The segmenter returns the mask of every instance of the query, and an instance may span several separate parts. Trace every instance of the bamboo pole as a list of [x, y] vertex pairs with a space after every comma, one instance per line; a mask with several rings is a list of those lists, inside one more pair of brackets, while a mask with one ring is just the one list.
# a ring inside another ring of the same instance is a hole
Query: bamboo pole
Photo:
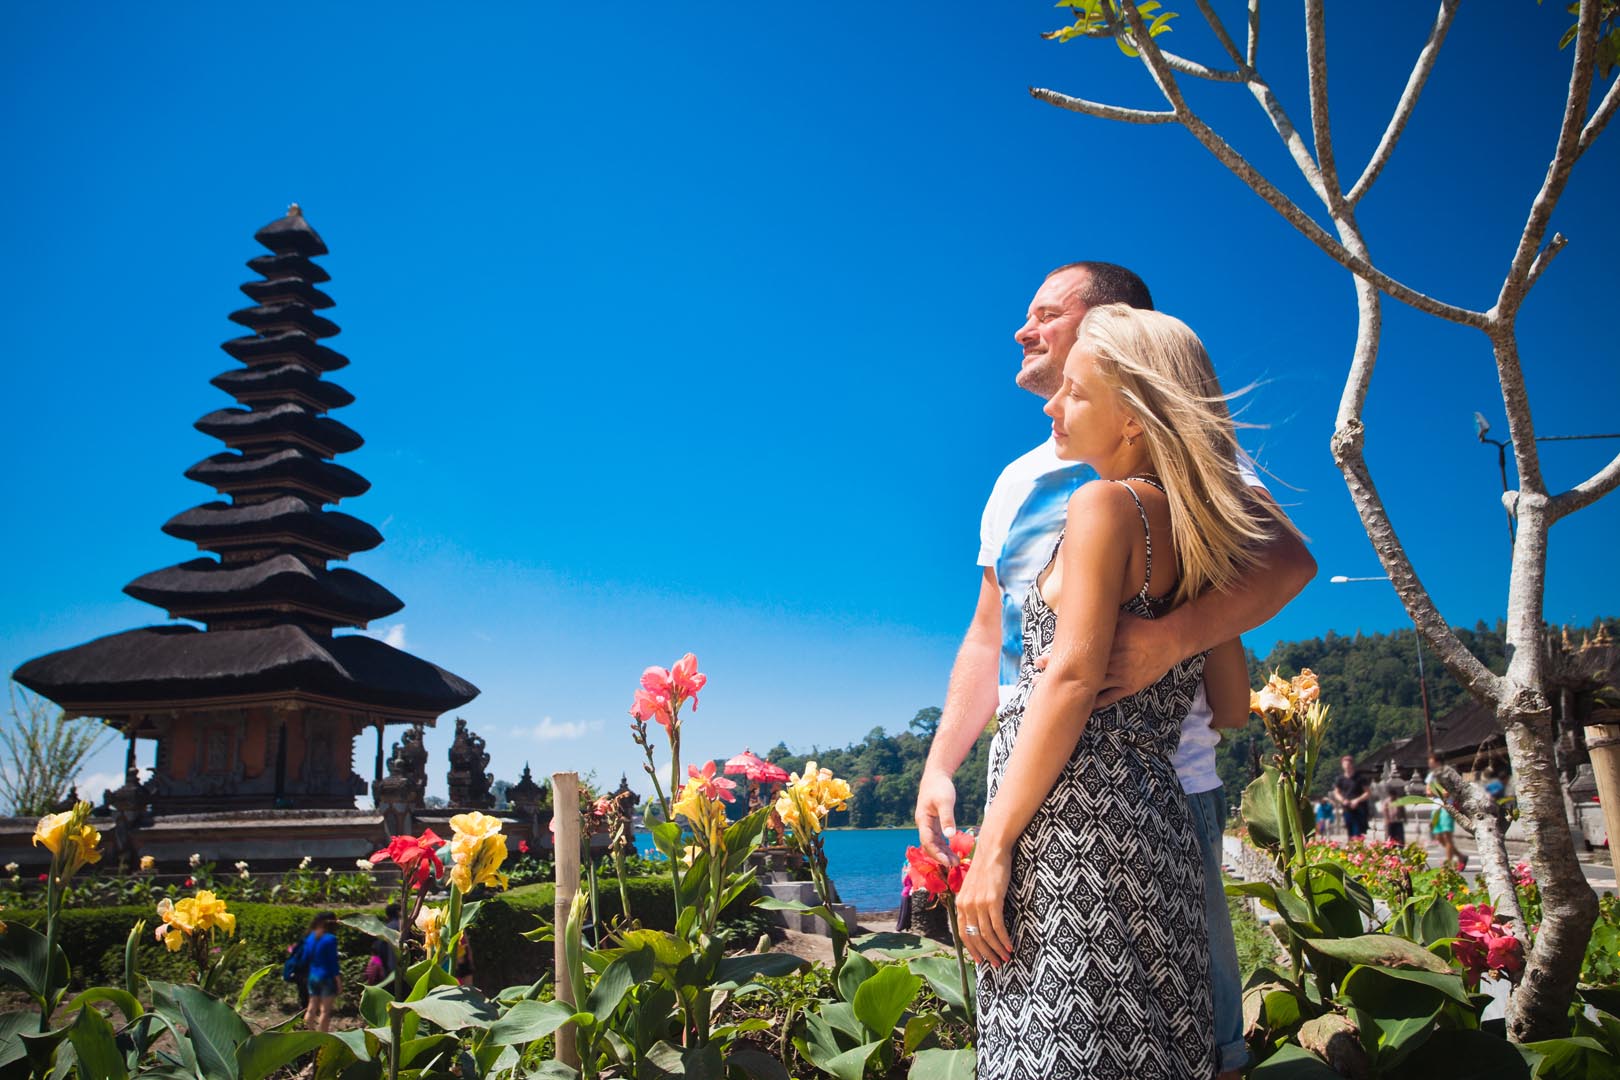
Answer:
[[[580, 874], [580, 816], [578, 810], [578, 774], [571, 772], [559, 772], [552, 775], [555, 880], [554, 923], [556, 929], [554, 945], [555, 998], [572, 1006], [577, 1005], [565, 953], [567, 925]], [[576, 1041], [577, 1034], [574, 1023], [567, 1023], [556, 1031], [557, 1060], [577, 1070], [581, 1064]]]
[[1592, 719], [1605, 721], [1585, 727], [1585, 735], [1611, 853], [1620, 848], [1620, 721], [1620, 716], [1611, 711], [1594, 714]]

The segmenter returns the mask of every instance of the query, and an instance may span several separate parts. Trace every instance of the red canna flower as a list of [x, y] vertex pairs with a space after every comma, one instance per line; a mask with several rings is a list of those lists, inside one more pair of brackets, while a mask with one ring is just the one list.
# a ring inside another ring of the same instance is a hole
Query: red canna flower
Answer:
[[432, 878], [444, 875], [444, 867], [437, 850], [445, 843], [430, 829], [426, 829], [419, 838], [406, 835], [391, 837], [387, 848], [378, 851], [372, 855], [370, 861], [379, 863], [385, 860], [394, 862], [414, 888], [421, 888]]
[[914, 890], [920, 890], [936, 897], [951, 891], [946, 873], [942, 867], [920, 847], [907, 847], [906, 855]]
[[959, 860], [971, 860], [976, 844], [976, 837], [968, 832], [960, 830], [953, 833], [950, 839], [950, 850]]
[[[643, 675], [643, 687], [635, 692], [632, 705], [629, 711], [634, 718], [644, 723], [651, 720], [655, 720], [667, 729], [672, 725], [674, 717], [668, 694], [655, 692], [645, 688], [649, 676]], [[650, 672], [663, 669], [648, 669]]]
[[1464, 905], [1458, 909], [1459, 931], [1465, 937], [1481, 939], [1491, 931], [1494, 922], [1495, 912], [1491, 905]]
[[527, 840], [520, 840], [518, 844], [519, 853], [526, 854], [530, 851]]

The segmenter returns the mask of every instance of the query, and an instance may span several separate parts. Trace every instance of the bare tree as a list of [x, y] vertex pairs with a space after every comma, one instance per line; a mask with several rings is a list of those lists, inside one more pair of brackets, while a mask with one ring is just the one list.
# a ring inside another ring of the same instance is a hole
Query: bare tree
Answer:
[[85, 761], [101, 748], [111, 735], [98, 720], [69, 718], [65, 712], [42, 698], [12, 684], [9, 688], [9, 723], [0, 733], [0, 795], [16, 816], [39, 816], [48, 812], [66, 797]]
[[[1260, 0], [1248, 0], [1246, 41], [1241, 49], [1207, 0], [1195, 0], [1231, 65], [1214, 68], [1160, 48], [1156, 40], [1171, 15], [1137, 0], [1076, 0], [1075, 24], [1048, 37], [1110, 37], [1145, 69], [1169, 106], [1162, 110], [1122, 108], [1039, 88], [1029, 91], [1039, 101], [1100, 118], [1142, 124], [1178, 124], [1327, 256], [1353, 274], [1358, 317], [1357, 336], [1331, 442], [1332, 453], [1385, 571], [1425, 640], [1472, 696], [1494, 708], [1518, 779], [1519, 802], [1543, 899], [1542, 921], [1523, 977], [1508, 1005], [1508, 1034], [1519, 1041], [1561, 1036], [1598, 906], [1580, 869], [1554, 760], [1554, 738], [1541, 639], [1548, 529], [1620, 486], [1620, 456], [1571, 489], [1551, 494], [1543, 478], [1518, 346], [1517, 317], [1531, 290], [1567, 241], [1560, 233], [1546, 240], [1551, 216], [1575, 166], [1611, 119], [1620, 101], [1620, 81], [1612, 82], [1593, 110], [1594, 69], [1607, 67], [1613, 0], [1581, 0], [1577, 22], [1565, 39], [1575, 44], [1565, 107], [1546, 176], [1529, 205], [1527, 217], [1496, 298], [1484, 309], [1448, 304], [1379, 270], [1356, 218], [1356, 208], [1380, 176], [1412, 115], [1459, 6], [1459, 0], [1441, 0], [1426, 42], [1371, 158], [1347, 186], [1342, 179], [1330, 128], [1324, 0], [1305, 0], [1311, 147], [1259, 70]], [[1363, 456], [1365, 432], [1361, 417], [1378, 353], [1385, 295], [1434, 317], [1482, 332], [1495, 359], [1520, 482], [1503, 500], [1518, 527], [1508, 586], [1508, 670], [1499, 677], [1468, 651], [1435, 607], [1396, 533]], [[1232, 84], [1250, 92], [1324, 210], [1326, 226], [1295, 203], [1209, 126], [1188, 104], [1179, 85], [1187, 77]], [[1488, 886], [1521, 937], [1527, 937], [1512, 886], [1499, 810], [1475, 785], [1465, 785], [1460, 804], [1475, 820]]]

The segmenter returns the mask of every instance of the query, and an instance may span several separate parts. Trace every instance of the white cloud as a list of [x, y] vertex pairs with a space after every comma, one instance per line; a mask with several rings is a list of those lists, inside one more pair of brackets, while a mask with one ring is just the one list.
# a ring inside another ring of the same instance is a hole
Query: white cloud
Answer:
[[604, 728], [602, 720], [588, 721], [558, 722], [549, 716], [545, 716], [540, 723], [532, 728], [529, 733], [536, 741], [550, 741], [564, 739], [578, 739]]
[[117, 773], [99, 771], [95, 772], [81, 773], [75, 781], [80, 797], [93, 803], [99, 803], [103, 791], [117, 788], [123, 784], [124, 778], [122, 771]]

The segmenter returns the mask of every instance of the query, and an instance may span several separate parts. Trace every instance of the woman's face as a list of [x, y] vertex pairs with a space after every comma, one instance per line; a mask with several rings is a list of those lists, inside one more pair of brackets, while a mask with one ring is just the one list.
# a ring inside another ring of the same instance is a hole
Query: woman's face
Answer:
[[1102, 471], [1123, 445], [1127, 420], [1118, 391], [1104, 380], [1091, 351], [1083, 340], [1072, 348], [1063, 370], [1063, 383], [1043, 408], [1053, 421], [1052, 428], [1058, 455], [1061, 459], [1085, 462]]

